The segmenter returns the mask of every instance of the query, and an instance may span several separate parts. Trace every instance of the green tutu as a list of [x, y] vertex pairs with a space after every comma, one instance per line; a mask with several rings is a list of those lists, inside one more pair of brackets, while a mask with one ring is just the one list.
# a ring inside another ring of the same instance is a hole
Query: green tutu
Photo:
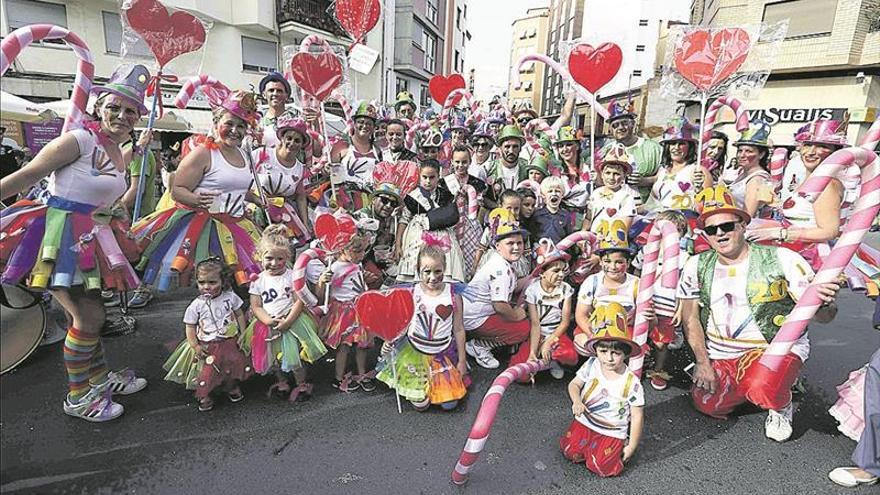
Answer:
[[266, 374], [275, 370], [290, 372], [303, 367], [303, 360], [312, 364], [328, 351], [316, 333], [317, 327], [313, 318], [304, 311], [293, 323], [289, 329], [283, 332], [279, 338], [267, 342], [266, 338], [269, 334], [269, 328], [254, 317], [247, 328], [239, 337], [239, 345], [243, 352], [251, 357], [254, 370], [260, 374]]
[[168, 372], [164, 378], [165, 380], [184, 385], [187, 390], [194, 390], [197, 388], [204, 364], [204, 360], [198, 359], [195, 349], [191, 347], [186, 339], [184, 339], [166, 361], [162, 368]]
[[397, 373], [397, 380], [395, 380], [391, 365], [391, 355], [383, 356], [376, 368], [378, 372], [376, 377], [410, 402], [423, 402], [426, 398], [433, 404], [440, 404], [461, 399], [466, 395], [466, 386], [455, 365], [457, 359], [454, 341], [443, 351], [437, 354], [425, 354], [413, 347], [408, 338], [402, 338], [395, 345], [394, 363]]

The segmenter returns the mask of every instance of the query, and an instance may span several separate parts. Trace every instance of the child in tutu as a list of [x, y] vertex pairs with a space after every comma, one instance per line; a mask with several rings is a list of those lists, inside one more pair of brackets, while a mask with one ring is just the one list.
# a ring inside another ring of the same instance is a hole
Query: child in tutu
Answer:
[[[326, 353], [326, 348], [316, 333], [316, 323], [292, 290], [294, 274], [289, 265], [291, 257], [291, 242], [286, 225], [274, 224], [264, 230], [258, 248], [257, 258], [261, 261], [263, 269], [258, 278], [251, 283], [249, 289], [251, 308], [253, 317], [247, 329], [239, 339], [242, 349], [250, 353], [255, 372], [264, 375], [274, 371], [276, 382], [269, 390], [288, 394], [291, 402], [311, 396], [313, 386], [307, 382], [306, 370], [303, 362], [312, 363]], [[291, 391], [287, 374], [292, 372], [297, 386]]]
[[[418, 270], [420, 282], [413, 287], [414, 315], [405, 335], [394, 342], [386, 342], [383, 346], [383, 360], [379, 365], [377, 379], [395, 389], [419, 411], [427, 410], [431, 404], [438, 404], [445, 410], [452, 410], [465, 395], [467, 370], [461, 296], [454, 294], [451, 284], [444, 282], [445, 254], [440, 248], [428, 242], [418, 253]], [[389, 359], [392, 346], [396, 348], [393, 361]]]
[[[363, 235], [355, 234], [350, 238], [337, 259], [321, 274], [316, 286], [317, 293], [323, 298], [327, 284], [330, 284], [328, 307], [328, 311], [322, 322], [323, 337], [325, 345], [336, 350], [334, 387], [343, 392], [352, 392], [360, 388], [367, 392], [371, 392], [376, 389], [371, 375], [366, 371], [367, 350], [373, 346], [373, 339], [364, 328], [360, 327], [357, 321], [355, 309], [356, 298], [366, 290], [361, 264], [369, 243]], [[346, 372], [350, 348], [355, 346], [355, 358], [358, 374], [354, 376]]]
[[565, 457], [575, 463], [584, 463], [589, 470], [602, 477], [617, 476], [623, 471], [623, 463], [632, 457], [640, 441], [644, 419], [644, 393], [638, 378], [627, 366], [626, 358], [639, 354], [639, 347], [632, 339], [626, 323], [626, 313], [621, 305], [613, 302], [596, 308], [591, 317], [595, 333], [585, 346], [592, 357], [580, 368], [568, 387], [574, 419], [560, 441], [560, 446]]
[[231, 289], [230, 278], [220, 258], [209, 258], [198, 263], [196, 270], [197, 284], [200, 294], [187, 308], [184, 317], [186, 337], [163, 365], [167, 373], [164, 379], [185, 385], [188, 390], [195, 390], [195, 396], [199, 403], [199, 411], [210, 411], [215, 405], [210, 394], [217, 388], [226, 389], [230, 402], [237, 403], [244, 399], [238, 383], [249, 377], [252, 371], [247, 358], [239, 347], [236, 337], [245, 326], [245, 320], [242, 308], [243, 302]]

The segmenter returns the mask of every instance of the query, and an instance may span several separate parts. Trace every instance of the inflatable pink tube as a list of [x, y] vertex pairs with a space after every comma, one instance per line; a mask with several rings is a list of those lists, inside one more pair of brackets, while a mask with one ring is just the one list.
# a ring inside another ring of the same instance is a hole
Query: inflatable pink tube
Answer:
[[306, 277], [306, 272], [309, 262], [313, 260], [324, 260], [328, 253], [320, 249], [308, 249], [298, 256], [294, 264], [293, 290], [304, 304], [314, 316], [321, 316], [321, 311], [318, 306], [318, 299], [308, 288]]
[[214, 78], [205, 74], [192, 77], [186, 80], [177, 95], [174, 101], [175, 106], [180, 109], [185, 109], [189, 101], [198, 89], [205, 87], [211, 87], [219, 90], [225, 92], [229, 91], [228, 87]]

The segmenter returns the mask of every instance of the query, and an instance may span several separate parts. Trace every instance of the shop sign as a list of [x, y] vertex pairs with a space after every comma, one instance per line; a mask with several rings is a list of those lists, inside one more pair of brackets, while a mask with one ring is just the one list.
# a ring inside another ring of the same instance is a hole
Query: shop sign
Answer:
[[60, 135], [64, 123], [64, 119], [57, 119], [43, 123], [22, 123], [27, 146], [35, 155], [39, 151], [52, 140]]
[[801, 122], [806, 123], [811, 122], [817, 119], [829, 119], [842, 120], [847, 109], [845, 108], [779, 108], [773, 107], [766, 109], [748, 110], [749, 121], [760, 118], [767, 121], [770, 125], [774, 125], [778, 123], [797, 123]]

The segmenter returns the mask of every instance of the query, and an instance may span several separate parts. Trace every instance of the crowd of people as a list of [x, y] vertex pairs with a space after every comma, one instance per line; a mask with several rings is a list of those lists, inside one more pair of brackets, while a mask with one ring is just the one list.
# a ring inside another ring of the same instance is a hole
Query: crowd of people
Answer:
[[[353, 105], [346, 133], [324, 142], [320, 113], [310, 107], [295, 111], [288, 106], [294, 90], [282, 74], [271, 73], [260, 82], [258, 95], [245, 91], [212, 92], [212, 131], [161, 153], [163, 194], [139, 184], [150, 132], [133, 137], [135, 123], [147, 112], [143, 99], [149, 74], [143, 66], [120, 66], [105, 85], [92, 88], [98, 99], [85, 126], [57, 137], [25, 166], [2, 179], [3, 194], [25, 197], [2, 211], [0, 245], [3, 282], [49, 291], [69, 317], [64, 353], [69, 389], [63, 412], [88, 421], [111, 421], [125, 411], [115, 397], [140, 392], [148, 383], [130, 370], [110, 371], [100, 340], [106, 305], [131, 290], [133, 307], [144, 307], [152, 292], [196, 285], [198, 294], [182, 315], [181, 343], [165, 361], [166, 378], [194, 392], [199, 411], [210, 411], [221, 395], [234, 403], [244, 399], [240, 384], [254, 375], [272, 376], [269, 392], [295, 402], [313, 395], [308, 368], [323, 358], [334, 361], [334, 387], [344, 393], [373, 392], [380, 381], [421, 411], [433, 406], [454, 410], [470, 387], [468, 356], [482, 369], [544, 359], [554, 380], [574, 375], [567, 387], [574, 419], [559, 440], [564, 456], [601, 476], [617, 476], [637, 449], [646, 420], [641, 376], [627, 364], [636, 356], [650, 356], [646, 385], [664, 391], [677, 371], [669, 353], [693, 353], [693, 406], [703, 414], [722, 419], [746, 401], [766, 408], [765, 436], [780, 443], [792, 436], [792, 390], [811, 349], [805, 333], [772, 373], [757, 364], [841, 231], [853, 185], [835, 179], [812, 205], [795, 190], [831, 153], [848, 145], [845, 122], [818, 119], [800, 129], [794, 159], [803, 166], [790, 187], [775, 188], [768, 172], [770, 124], [757, 120], [732, 142], [736, 157], [727, 161], [728, 136], [715, 132], [701, 161], [697, 127], [680, 115], [670, 119], [659, 141], [641, 135], [630, 103], [611, 102], [607, 137], [590, 150], [580, 130], [569, 125], [574, 98], [550, 130], [533, 131], [537, 112], [528, 107], [508, 109], [500, 101], [476, 112], [460, 108], [422, 111], [406, 91], [389, 104], [366, 100]], [[650, 324], [648, 345], [636, 344], [633, 332], [646, 237], [661, 222], [672, 224], [679, 237], [678, 287], [655, 286], [653, 301], [641, 314]], [[401, 337], [382, 342], [359, 322], [356, 302], [367, 290], [410, 287], [415, 314]], [[877, 480], [880, 460], [870, 454], [879, 434], [876, 422], [865, 421], [855, 468], [834, 471], [832, 480], [853, 485]], [[818, 286], [824, 304], [814, 320], [833, 320], [842, 281]], [[875, 353], [864, 391], [877, 394], [878, 357]], [[148, 185], [157, 172], [156, 158], [148, 157]], [[877, 397], [864, 401], [877, 415]], [[47, 176], [41, 194], [30, 190]], [[331, 236], [315, 226], [331, 224]]]

